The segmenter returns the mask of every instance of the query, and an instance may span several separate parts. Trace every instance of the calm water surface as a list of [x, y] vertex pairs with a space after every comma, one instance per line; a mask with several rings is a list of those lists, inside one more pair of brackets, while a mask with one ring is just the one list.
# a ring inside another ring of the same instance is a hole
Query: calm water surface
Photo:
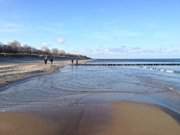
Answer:
[[180, 74], [176, 71], [180, 71], [180, 67], [176, 66], [177, 67], [108, 67], [96, 66], [92, 67], [74, 66], [67, 66], [58, 72], [52, 74], [29, 79], [23, 82], [17, 83], [1, 89], [0, 96], [0, 111], [14, 111], [19, 110], [28, 109], [32, 107], [55, 106], [71, 103], [72, 102], [87, 103], [90, 101], [95, 103], [117, 101], [132, 101], [155, 104], [163, 106], [180, 113]]

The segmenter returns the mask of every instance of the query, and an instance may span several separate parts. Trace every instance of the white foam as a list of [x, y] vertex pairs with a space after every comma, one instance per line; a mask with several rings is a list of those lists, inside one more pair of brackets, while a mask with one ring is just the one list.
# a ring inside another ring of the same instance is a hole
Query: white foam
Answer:
[[165, 72], [167, 70], [163, 69], [160, 69], [161, 72]]
[[172, 70], [166, 70], [167, 73], [174, 73], [174, 71]]

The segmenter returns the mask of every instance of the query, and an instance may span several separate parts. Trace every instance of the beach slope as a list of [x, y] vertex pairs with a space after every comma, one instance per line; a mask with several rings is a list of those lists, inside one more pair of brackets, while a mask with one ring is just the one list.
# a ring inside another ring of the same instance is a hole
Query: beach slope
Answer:
[[180, 135], [180, 126], [178, 121], [161, 108], [153, 105], [142, 104], [129, 102], [117, 102], [119, 103], [114, 103], [106, 105], [85, 105], [81, 111], [77, 111], [78, 107], [75, 106], [76, 109], [71, 108], [62, 108], [64, 109], [56, 113], [56, 114], [49, 112], [49, 114], [43, 115], [32, 114], [26, 113], [10, 112], [0, 113], [0, 134], [3, 135], [49, 135], [62, 135], [60, 134], [67, 135], [121, 135], [119, 134], [126, 135]]

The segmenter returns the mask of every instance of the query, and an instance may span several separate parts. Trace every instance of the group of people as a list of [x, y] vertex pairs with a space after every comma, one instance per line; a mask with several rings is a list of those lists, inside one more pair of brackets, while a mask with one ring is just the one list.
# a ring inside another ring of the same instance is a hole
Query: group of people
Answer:
[[[52, 56], [45, 56], [44, 59], [44, 64], [46, 64], [48, 63], [49, 60], [52, 65], [54, 61], [54, 57]], [[75, 60], [75, 64], [78, 65], [78, 59], [71, 59], [72, 65], [74, 64], [74, 60]]]
[[54, 58], [53, 56], [47, 57], [49, 56], [45, 56], [44, 59], [44, 64], [47, 64], [48, 63], [48, 59], [52, 65], [53, 64]]
[[[74, 63], [74, 59], [72, 59], [71, 60], [73, 66]], [[78, 65], [78, 59], [75, 59], [76, 60], [76, 65]]]

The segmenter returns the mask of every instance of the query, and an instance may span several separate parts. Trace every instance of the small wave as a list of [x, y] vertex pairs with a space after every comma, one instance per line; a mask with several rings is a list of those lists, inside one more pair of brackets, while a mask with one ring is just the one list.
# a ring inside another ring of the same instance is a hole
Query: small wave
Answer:
[[166, 72], [166, 70], [164, 69], [160, 69], [161, 72]]
[[170, 73], [174, 73], [174, 70], [165, 70], [165, 72]]
[[160, 68], [155, 68], [156, 72], [157, 71], [168, 73], [174, 73], [174, 70], [161, 68], [159, 69]]
[[176, 70], [163, 68], [153, 67], [147, 67], [145, 66], [141, 68], [146, 69], [147, 69], [151, 71], [155, 71], [167, 73], [173, 73], [180, 74], [180, 71]]

